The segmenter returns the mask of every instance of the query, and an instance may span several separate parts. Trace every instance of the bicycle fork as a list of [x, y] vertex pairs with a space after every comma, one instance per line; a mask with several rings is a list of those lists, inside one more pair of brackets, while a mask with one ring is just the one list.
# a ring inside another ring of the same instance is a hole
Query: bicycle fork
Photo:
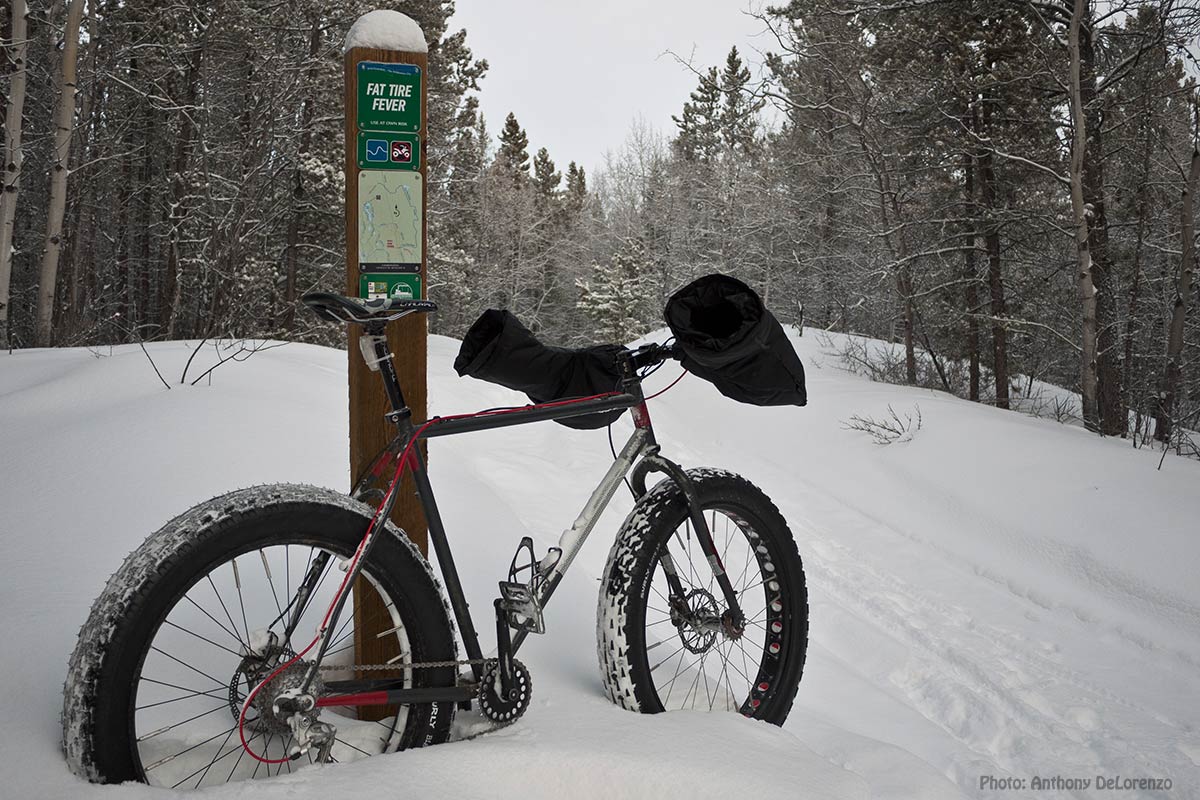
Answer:
[[[701, 627], [719, 627], [721, 632], [733, 639], [739, 639], [745, 629], [745, 619], [735, 591], [722, 563], [693, 483], [681, 466], [662, 456], [656, 445], [637, 465], [630, 479], [635, 493], [640, 498], [646, 494], [645, 480], [649, 472], [662, 472], [679, 487], [688, 505], [689, 518], [702, 551], [713, 572], [726, 604], [726, 610], [716, 619], [697, 619], [691, 621]], [[669, 586], [672, 615], [686, 618], [690, 615], [684, 587], [669, 553], [664, 548], [660, 561]]]

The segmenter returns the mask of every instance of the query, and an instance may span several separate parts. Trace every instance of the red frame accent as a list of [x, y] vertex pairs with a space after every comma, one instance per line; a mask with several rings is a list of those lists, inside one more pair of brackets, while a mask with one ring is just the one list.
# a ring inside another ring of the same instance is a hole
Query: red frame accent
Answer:
[[631, 408], [631, 411], [636, 428], [643, 429], [648, 429], [652, 426], [647, 405], [644, 400], [643, 402]]
[[336, 695], [321, 697], [316, 700], [316, 707], [347, 706], [362, 706], [385, 705], [389, 703], [387, 691], [376, 691], [359, 693]]

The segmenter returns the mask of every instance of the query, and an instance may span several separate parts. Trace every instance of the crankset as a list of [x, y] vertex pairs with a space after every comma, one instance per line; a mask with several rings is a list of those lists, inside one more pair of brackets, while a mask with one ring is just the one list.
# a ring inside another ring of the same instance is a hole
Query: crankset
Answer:
[[504, 688], [501, 672], [502, 662], [498, 659], [489, 659], [484, 669], [478, 696], [481, 712], [488, 719], [498, 725], [508, 725], [520, 718], [529, 707], [532, 687], [531, 677], [527, 669], [519, 660], [511, 659], [511, 674], [507, 691]]

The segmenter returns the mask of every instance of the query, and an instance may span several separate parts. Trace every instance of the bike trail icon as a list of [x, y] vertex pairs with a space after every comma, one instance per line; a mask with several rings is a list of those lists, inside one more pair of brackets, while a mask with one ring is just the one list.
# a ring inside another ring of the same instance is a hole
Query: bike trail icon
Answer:
[[367, 139], [365, 146], [365, 153], [367, 162], [387, 162], [389, 159], [389, 150], [388, 141], [384, 139]]
[[416, 134], [402, 133], [372, 133], [360, 131], [357, 137], [356, 153], [359, 169], [378, 170], [419, 171], [421, 164], [420, 139]]

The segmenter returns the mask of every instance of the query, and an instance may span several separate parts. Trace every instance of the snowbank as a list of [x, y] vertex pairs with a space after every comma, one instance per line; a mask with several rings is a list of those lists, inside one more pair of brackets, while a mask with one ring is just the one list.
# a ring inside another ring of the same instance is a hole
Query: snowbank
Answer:
[[[718, 465], [737, 470], [764, 487], [788, 517], [809, 573], [813, 643], [793, 715], [783, 731], [727, 714], [633, 715], [613, 707], [603, 696], [593, 652], [596, 579], [629, 500], [621, 497], [599, 525], [547, 611], [548, 636], [532, 638], [522, 655], [534, 678], [533, 708], [517, 726], [478, 739], [330, 768], [310, 768], [255, 786], [255, 797], [371, 796], [405, 789], [423, 797], [727, 797], [914, 798], [1013, 796], [979, 791], [980, 776], [1169, 776], [1180, 798], [1200, 788], [1200, 591], [1197, 587], [1200, 464], [1171, 458], [1160, 473], [1155, 455], [1053, 423], [849, 375], [808, 336], [796, 340], [809, 375], [810, 405], [804, 409], [740, 407], [691, 376], [650, 406], [664, 451], [687, 465]], [[278, 480], [347, 486], [345, 352], [292, 344], [220, 367], [202, 385], [164, 389], [138, 347], [17, 352], [0, 356], [0, 609], [0, 658], [8, 690], [0, 713], [3, 795], [23, 798], [175, 796], [145, 787], [92, 788], [70, 776], [58, 751], [58, 709], [66, 660], [91, 601], [127, 552], [178, 511], [231, 488]], [[518, 539], [528, 533], [544, 548], [570, 523], [610, 459], [605, 433], [540, 424], [431, 441], [432, 474], [473, 608], [486, 610]], [[453, 375], [454, 341], [430, 338], [431, 407], [444, 413], [513, 403], [515, 393]], [[910, 441], [882, 447], [841, 424], [853, 414], [881, 416], [890, 404], [902, 413], [920, 405], [923, 424]], [[175, 384], [190, 352], [188, 343], [151, 345], [159, 369]], [[669, 365], [648, 383], [655, 391], [679, 374]], [[215, 788], [210, 797], [241, 797], [246, 787]]]

